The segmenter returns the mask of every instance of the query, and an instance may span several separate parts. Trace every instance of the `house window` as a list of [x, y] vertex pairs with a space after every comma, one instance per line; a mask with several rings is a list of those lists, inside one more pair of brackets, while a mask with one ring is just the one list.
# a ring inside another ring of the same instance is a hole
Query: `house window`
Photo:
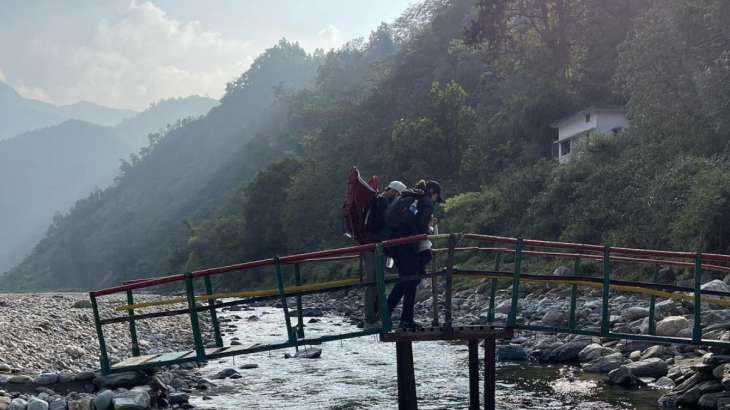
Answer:
[[591, 119], [591, 115], [590, 113], [586, 113], [585, 116], [585, 122], [588, 123], [589, 123]]
[[561, 156], [563, 156], [569, 154], [571, 149], [571, 141], [569, 140], [565, 140], [560, 143], [560, 150]]

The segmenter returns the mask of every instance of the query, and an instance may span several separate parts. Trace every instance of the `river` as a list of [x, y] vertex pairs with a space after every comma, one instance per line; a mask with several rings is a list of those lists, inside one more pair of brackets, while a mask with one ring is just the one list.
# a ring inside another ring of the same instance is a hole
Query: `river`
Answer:
[[[293, 349], [247, 355], [211, 362], [199, 370], [208, 378], [224, 368], [238, 368], [244, 364], [257, 364], [258, 368], [237, 371], [244, 377], [237, 379], [214, 380], [217, 386], [205, 398], [197, 392], [190, 401], [199, 409], [397, 409], [395, 351], [394, 344], [378, 342], [377, 335], [328, 343], [322, 346], [322, 357], [318, 359], [284, 359], [284, 353], [294, 354]], [[545, 365], [510, 363], [497, 363], [497, 408], [502, 409], [655, 409], [660, 392], [652, 389], [632, 390], [604, 385], [597, 378], [583, 374], [574, 367], [565, 365]], [[468, 408], [468, 378], [467, 349], [465, 345], [445, 342], [420, 342], [413, 345], [419, 405], [420, 409], [457, 409]], [[281, 309], [262, 307], [248, 311], [222, 312], [219, 317], [241, 316], [234, 333], [224, 336], [227, 345], [235, 336], [243, 344], [281, 342], [287, 338]], [[339, 316], [325, 316], [305, 328], [308, 337], [358, 330]], [[246, 319], [253, 315], [260, 319], [254, 322]]]

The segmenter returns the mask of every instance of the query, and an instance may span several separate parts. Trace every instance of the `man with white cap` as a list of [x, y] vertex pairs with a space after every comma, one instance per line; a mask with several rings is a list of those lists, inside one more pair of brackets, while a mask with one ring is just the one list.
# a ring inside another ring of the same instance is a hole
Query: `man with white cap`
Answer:
[[[388, 234], [386, 231], [385, 216], [387, 208], [394, 202], [407, 187], [404, 183], [394, 180], [388, 184], [386, 188], [375, 200], [371, 205], [366, 218], [365, 225], [369, 235], [369, 242], [379, 242], [388, 238]], [[373, 285], [365, 288], [364, 297], [364, 304], [365, 310], [364, 315], [363, 326], [365, 329], [379, 326], [378, 322], [379, 318], [377, 312], [376, 287]], [[372, 252], [363, 252], [361, 255], [366, 282], [375, 282], [375, 266]]]

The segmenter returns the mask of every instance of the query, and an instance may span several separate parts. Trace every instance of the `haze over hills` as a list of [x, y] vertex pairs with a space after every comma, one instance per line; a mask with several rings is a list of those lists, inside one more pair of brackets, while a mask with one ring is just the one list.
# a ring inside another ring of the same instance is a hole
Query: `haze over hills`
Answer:
[[135, 111], [111, 108], [88, 102], [80, 102], [72, 105], [58, 106], [40, 101], [22, 97], [10, 86], [0, 81], [0, 141], [28, 131], [58, 124], [68, 119], [77, 119], [104, 126], [116, 125], [124, 119], [136, 115]]
[[[127, 119], [113, 127], [104, 127], [81, 120], [66, 120], [60, 124], [27, 132], [0, 142], [0, 247], [0, 272], [11, 268], [30, 252], [39, 239], [43, 237], [56, 212], [66, 212], [76, 201], [89, 195], [92, 191], [108, 187], [120, 171], [120, 160], [126, 159], [141, 148], [149, 144], [148, 135], [186, 118], [205, 114], [219, 102], [209, 98], [193, 96], [184, 98], [170, 99], [153, 104], [146, 110]], [[103, 122], [117, 121], [118, 114], [96, 105], [85, 102], [59, 108], [58, 112], [64, 112], [70, 116], [94, 114], [92, 117]]]

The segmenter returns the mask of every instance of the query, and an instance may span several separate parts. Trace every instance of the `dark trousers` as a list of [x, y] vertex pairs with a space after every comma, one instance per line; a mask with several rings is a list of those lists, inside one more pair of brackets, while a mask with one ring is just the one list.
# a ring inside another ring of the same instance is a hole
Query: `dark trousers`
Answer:
[[[431, 258], [431, 252], [422, 252], [419, 254], [413, 246], [402, 246], [393, 249], [393, 257], [397, 271], [401, 278], [409, 276], [421, 275], [425, 274], [425, 266]], [[397, 283], [392, 290], [388, 297], [387, 301], [389, 313], [392, 313], [396, 305], [403, 299], [403, 304], [401, 318], [401, 322], [414, 322], [414, 306], [417, 287], [421, 279], [416, 279]]]

